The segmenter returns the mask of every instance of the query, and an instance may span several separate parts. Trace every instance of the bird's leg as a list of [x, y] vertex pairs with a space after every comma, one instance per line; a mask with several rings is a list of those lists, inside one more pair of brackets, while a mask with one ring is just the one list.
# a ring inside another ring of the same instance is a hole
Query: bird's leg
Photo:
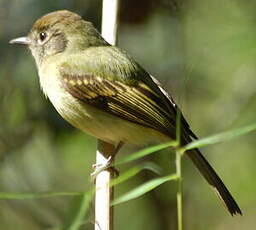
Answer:
[[120, 149], [123, 145], [124, 143], [121, 141], [120, 141], [108, 158], [106, 159], [107, 160], [98, 164], [93, 164], [92, 166], [94, 170], [92, 174], [91, 172], [91, 177], [94, 178], [101, 172], [107, 169], [110, 169], [114, 171], [115, 175], [119, 176], [119, 172], [113, 167], [111, 167], [112, 164], [116, 155]]

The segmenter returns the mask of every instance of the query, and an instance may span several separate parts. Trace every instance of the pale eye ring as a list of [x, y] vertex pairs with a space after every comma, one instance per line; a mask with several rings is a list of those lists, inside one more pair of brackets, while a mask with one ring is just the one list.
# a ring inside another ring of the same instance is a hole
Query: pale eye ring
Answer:
[[47, 33], [45, 32], [40, 32], [39, 35], [39, 39], [41, 43], [44, 42], [47, 37]]

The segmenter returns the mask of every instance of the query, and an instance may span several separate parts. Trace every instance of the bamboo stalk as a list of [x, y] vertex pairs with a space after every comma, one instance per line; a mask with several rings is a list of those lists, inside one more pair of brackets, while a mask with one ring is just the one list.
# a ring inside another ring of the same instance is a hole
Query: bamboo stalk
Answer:
[[116, 45], [117, 41], [117, 30], [118, 22], [117, 18], [118, 14], [119, 0], [103, 0], [102, 20], [102, 31], [101, 33], [105, 40], [111, 44], [114, 45]]
[[[114, 195], [114, 188], [110, 186], [110, 182], [113, 177], [113, 170], [104, 170], [97, 175], [96, 179], [95, 208], [95, 230], [113, 230], [113, 206], [110, 205]], [[119, 0], [103, 0], [102, 19], [102, 35], [106, 41], [113, 45], [116, 45], [117, 37], [117, 20]], [[96, 157], [96, 164], [104, 163], [115, 150], [115, 146], [102, 141], [98, 139], [98, 143]]]
[[[113, 230], [113, 208], [110, 204], [113, 199], [113, 195], [114, 191], [113, 187], [110, 187], [110, 182], [113, 177], [113, 170], [108, 169], [101, 172], [97, 175], [96, 179], [95, 206], [95, 230]], [[96, 159], [96, 164], [103, 164], [107, 161], [109, 156], [114, 152], [115, 148], [113, 145], [107, 143], [100, 140], [98, 140], [97, 152]]]

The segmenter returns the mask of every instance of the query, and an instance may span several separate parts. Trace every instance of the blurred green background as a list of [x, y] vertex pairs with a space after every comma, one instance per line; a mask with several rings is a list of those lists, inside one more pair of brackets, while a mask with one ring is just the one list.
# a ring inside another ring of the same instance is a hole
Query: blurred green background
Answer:
[[[174, 2], [165, 0], [122, 0], [121, 5], [119, 31], [119, 46], [127, 50], [146, 69], [160, 80], [177, 101], [195, 133], [200, 137], [206, 136], [255, 122], [256, 104], [256, 1], [244, 0], [187, 0]], [[72, 127], [63, 120], [45, 98], [40, 90], [35, 64], [29, 51], [23, 47], [8, 44], [9, 40], [26, 34], [35, 20], [44, 14], [58, 9], [68, 9], [81, 15], [100, 29], [101, 15], [101, 0], [55, 0], [0, 0], [0, 159], [0, 192], [84, 191], [90, 187], [89, 175], [95, 159], [96, 140]], [[231, 218], [214, 194], [190, 162], [185, 157], [183, 166], [184, 184], [184, 221], [186, 230], [255, 229], [256, 203], [255, 165], [256, 157], [256, 132], [231, 141], [206, 147], [202, 150], [223, 179], [240, 205], [244, 216]], [[54, 197], [34, 200], [0, 200], [0, 230], [21, 230], [60, 229], [68, 225], [73, 218], [79, 206], [80, 197]], [[138, 199], [119, 205], [115, 209], [115, 229], [129, 230], [144, 229], [152, 230], [161, 229], [176, 229], [176, 203], [175, 199], [176, 184], [172, 182], [164, 185], [152, 192]], [[116, 197], [153, 177], [153, 173], [143, 173], [116, 188]], [[174, 157], [163, 151], [153, 155], [152, 159], [160, 165], [168, 172], [175, 171]], [[93, 229], [93, 204], [85, 221], [81, 229]], [[128, 146], [122, 152], [126, 154], [137, 150]], [[126, 167], [119, 167], [121, 174]]]

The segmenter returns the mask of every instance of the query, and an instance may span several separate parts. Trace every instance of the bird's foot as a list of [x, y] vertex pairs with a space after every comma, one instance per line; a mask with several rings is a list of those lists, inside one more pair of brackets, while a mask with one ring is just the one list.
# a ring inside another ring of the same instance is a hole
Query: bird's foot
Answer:
[[113, 160], [112, 156], [109, 156], [106, 160], [105, 162], [97, 163], [92, 165], [92, 167], [94, 170], [94, 172], [90, 174], [92, 175], [90, 176], [94, 176], [105, 170], [109, 168], [113, 161]]
[[111, 165], [113, 162], [114, 158], [113, 156], [109, 156], [106, 160], [106, 161], [101, 163], [93, 164], [92, 167], [94, 170], [91, 174], [92, 179], [94, 180], [97, 176], [100, 173], [105, 170], [108, 170], [113, 172], [116, 178], [119, 174], [118, 170], [117, 170], [113, 167]]
[[122, 146], [123, 146], [124, 142], [120, 141], [111, 154], [107, 159], [102, 160], [102, 162], [98, 163], [92, 165], [92, 167], [94, 170], [94, 171], [91, 175], [92, 180], [95, 180], [98, 174], [105, 170], [107, 170], [111, 172], [114, 176], [114, 177], [118, 177], [119, 176], [119, 172], [112, 166], [111, 166], [114, 160], [115, 156]]

